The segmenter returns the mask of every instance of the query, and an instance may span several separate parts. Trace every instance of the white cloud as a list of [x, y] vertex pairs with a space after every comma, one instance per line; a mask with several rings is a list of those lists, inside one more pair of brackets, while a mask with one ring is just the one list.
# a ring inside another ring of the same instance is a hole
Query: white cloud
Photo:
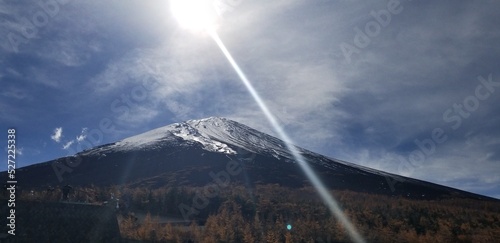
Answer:
[[67, 150], [74, 142], [74, 140], [72, 140], [64, 144], [62, 148], [65, 150]]
[[[84, 127], [86, 128], [82, 128], [80, 135], [76, 136], [76, 139], [71, 140], [64, 143], [62, 147], [63, 150], [67, 150], [68, 149], [76, 142], [80, 143], [81, 142], [86, 139], [87, 135], [88, 128]], [[62, 133], [62, 127], [61, 130], [61, 135]]]
[[[26, 150], [22, 147], [16, 147], [15, 149], [15, 153], [18, 155], [22, 155], [24, 154], [24, 150]], [[6, 146], [5, 145], [4, 151], [7, 152], [9, 151], [8, 147]]]
[[16, 150], [16, 154], [19, 155], [23, 155], [24, 149], [23, 147], [17, 147]]
[[58, 143], [60, 142], [63, 135], [62, 136], [63, 131], [62, 127], [57, 127], [59, 128], [55, 128], [54, 133], [55, 134], [51, 135], [51, 139]]
[[83, 128], [80, 135], [76, 137], [76, 141], [79, 143], [86, 139], [87, 135], [87, 130], [88, 130], [87, 128]]

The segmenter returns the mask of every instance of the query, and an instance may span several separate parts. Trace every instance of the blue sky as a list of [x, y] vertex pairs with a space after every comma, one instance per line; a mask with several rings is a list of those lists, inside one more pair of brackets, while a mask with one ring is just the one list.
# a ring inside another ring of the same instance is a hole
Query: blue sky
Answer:
[[[272, 111], [298, 145], [326, 155], [378, 169], [500, 198], [500, 74], [497, 67], [500, 62], [500, 30], [497, 25], [500, 5], [497, 1], [375, 1], [311, 0], [241, 1], [217, 0], [218, 6], [226, 6], [218, 22], [218, 33]], [[207, 34], [190, 32], [180, 28], [170, 13], [168, 1], [92, 1], [72, 0], [10, 1], [0, 0], [0, 128], [17, 128], [18, 166], [24, 166], [68, 155], [95, 145], [112, 142], [174, 122], [213, 116], [224, 116], [272, 134], [272, 129], [216, 45]]]

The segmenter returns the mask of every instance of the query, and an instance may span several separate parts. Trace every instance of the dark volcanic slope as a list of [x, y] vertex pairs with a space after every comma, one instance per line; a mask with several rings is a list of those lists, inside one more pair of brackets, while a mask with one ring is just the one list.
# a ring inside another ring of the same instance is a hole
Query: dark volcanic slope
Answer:
[[[235, 182], [250, 186], [259, 183], [276, 183], [294, 188], [310, 184], [281, 140], [255, 130], [236, 122], [222, 118], [208, 118], [169, 125], [118, 142], [97, 147], [72, 156], [22, 168], [16, 172], [19, 185], [25, 188], [53, 186], [69, 184], [74, 185], [109, 185], [126, 184], [136, 186], [158, 187], [168, 185], [205, 185], [211, 182], [218, 183]], [[497, 200], [491, 198], [414, 179], [399, 176], [336, 160], [299, 148], [300, 151], [327, 186], [332, 189], [349, 190], [422, 199], [429, 199], [449, 197], [472, 198], [484, 200]]]

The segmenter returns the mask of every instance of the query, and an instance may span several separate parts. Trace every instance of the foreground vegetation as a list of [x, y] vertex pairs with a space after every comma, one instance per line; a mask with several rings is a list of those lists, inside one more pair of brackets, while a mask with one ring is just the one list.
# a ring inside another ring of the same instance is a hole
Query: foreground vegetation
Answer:
[[[74, 188], [69, 200], [91, 203], [101, 204], [106, 200], [111, 207], [119, 206], [118, 215], [121, 235], [126, 239], [155, 242], [350, 242], [343, 226], [333, 217], [312, 188], [291, 189], [277, 185], [261, 185], [251, 189], [238, 185], [233, 185], [223, 188], [215, 188], [181, 187], [148, 189], [142, 188], [118, 187], [100, 188], [96, 187]], [[449, 199], [437, 201], [411, 200], [399, 197], [393, 197], [345, 191], [332, 192], [345, 214], [368, 242], [494, 242], [500, 239], [500, 203], [463, 199]], [[32, 200], [60, 200], [60, 191], [23, 192], [22, 198]], [[164, 217], [184, 219], [188, 223], [171, 223], [159, 218]], [[134, 217], [140, 213], [148, 213], [144, 220]]]

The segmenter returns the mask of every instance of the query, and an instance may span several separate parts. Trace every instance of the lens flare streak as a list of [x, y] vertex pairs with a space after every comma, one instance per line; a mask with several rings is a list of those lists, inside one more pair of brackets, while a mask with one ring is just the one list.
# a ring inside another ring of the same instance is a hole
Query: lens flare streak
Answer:
[[331, 195], [307, 163], [304, 158], [293, 144], [293, 141], [289, 138], [287, 134], [283, 129], [253, 86], [225, 46], [215, 30], [209, 30], [210, 35], [219, 47], [227, 59], [238, 75], [241, 80], [260, 108], [280, 138], [285, 142], [287, 148], [305, 173], [308, 178], [316, 189], [323, 200], [327, 205], [332, 214], [343, 224], [353, 241], [359, 243], [364, 243], [365, 241], [352, 224], [343, 213], [335, 199]]

